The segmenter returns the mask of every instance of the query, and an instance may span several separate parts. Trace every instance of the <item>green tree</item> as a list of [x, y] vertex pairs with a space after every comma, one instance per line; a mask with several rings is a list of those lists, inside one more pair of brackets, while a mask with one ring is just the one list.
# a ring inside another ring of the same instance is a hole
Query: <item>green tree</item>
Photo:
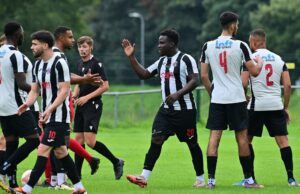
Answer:
[[[287, 1], [279, 0], [271, 0], [269, 4], [260, 6], [258, 10], [250, 14], [252, 27], [255, 28], [262, 28], [266, 31], [267, 35], [267, 40], [268, 48], [282, 56], [285, 61], [289, 62], [293, 62], [300, 63], [300, 49], [299, 45], [300, 39], [300, 27], [299, 23], [300, 17], [300, 0], [285, 0]], [[290, 72], [292, 76], [292, 80], [298, 79], [300, 71], [297, 67], [296, 70]]]
[[263, 5], [269, 2], [269, 0], [248, 0], [250, 1], [242, 0], [229, 0], [225, 1], [213, 0], [203, 0], [203, 5], [205, 8], [207, 13], [206, 16], [206, 22], [202, 26], [202, 33], [198, 36], [198, 40], [203, 43], [207, 41], [215, 38], [220, 35], [221, 31], [219, 21], [219, 17], [222, 12], [227, 11], [232, 11], [239, 14], [239, 29], [237, 34], [237, 38], [247, 42], [248, 41], [249, 33], [251, 29], [249, 14], [252, 10], [257, 10], [258, 7]]

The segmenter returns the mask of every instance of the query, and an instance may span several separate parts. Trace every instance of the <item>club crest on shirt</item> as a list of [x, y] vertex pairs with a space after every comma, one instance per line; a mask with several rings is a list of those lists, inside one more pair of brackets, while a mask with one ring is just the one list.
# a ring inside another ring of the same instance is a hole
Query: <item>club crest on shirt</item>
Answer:
[[98, 64], [100, 68], [102, 67], [102, 63], [100, 61]]
[[84, 72], [85, 68], [83, 66], [82, 68], [82, 72]]

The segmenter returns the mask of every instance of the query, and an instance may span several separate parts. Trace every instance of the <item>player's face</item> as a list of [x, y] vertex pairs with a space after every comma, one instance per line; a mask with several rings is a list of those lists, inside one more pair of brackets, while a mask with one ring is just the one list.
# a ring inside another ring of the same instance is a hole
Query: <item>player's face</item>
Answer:
[[89, 57], [91, 55], [92, 51], [92, 46], [88, 45], [85, 41], [83, 44], [79, 44], [78, 46], [78, 50], [81, 57], [84, 58]]
[[160, 56], [164, 56], [169, 54], [171, 50], [171, 49], [174, 45], [174, 43], [170, 41], [169, 40], [167, 36], [162, 36], [162, 34], [159, 38], [158, 47], [160, 55]]
[[31, 49], [35, 58], [40, 58], [44, 52], [44, 51], [43, 47], [45, 43], [43, 43], [37, 40], [32, 40], [32, 42]]
[[69, 49], [71, 49], [75, 41], [74, 38], [73, 34], [71, 30], [68, 30], [63, 36], [63, 42], [64, 48]]

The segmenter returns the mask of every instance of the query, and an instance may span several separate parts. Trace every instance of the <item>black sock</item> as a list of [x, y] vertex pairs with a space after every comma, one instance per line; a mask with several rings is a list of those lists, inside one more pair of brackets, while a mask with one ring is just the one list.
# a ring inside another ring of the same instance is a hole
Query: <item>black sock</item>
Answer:
[[73, 185], [79, 182], [80, 182], [79, 176], [78, 176], [75, 165], [73, 161], [69, 155], [68, 153], [68, 155], [61, 159], [60, 160], [60, 161], [62, 164], [67, 173], [68, 177], [71, 181]]
[[20, 163], [22, 161], [38, 146], [40, 142], [38, 138], [28, 138], [25, 143], [20, 146], [7, 160], [7, 164], [8, 163], [16, 165]]
[[145, 157], [144, 168], [145, 169], [152, 171], [156, 162], [160, 155], [162, 147], [162, 144], [159, 144], [151, 143], [150, 147], [148, 151], [148, 152]]
[[51, 175], [55, 175], [56, 177], [57, 173], [56, 162], [55, 161], [56, 157], [54, 153], [54, 150], [51, 150], [50, 154], [49, 158], [50, 156], [51, 170]]
[[32, 170], [30, 177], [30, 178], [27, 184], [33, 188], [36, 184], [41, 176], [45, 170], [48, 158], [43, 156], [38, 156], [34, 167]]
[[292, 155], [292, 151], [290, 146], [283, 148], [280, 149], [281, 157], [284, 163], [288, 178], [290, 178], [294, 179], [293, 172], [293, 164]]
[[196, 176], [200, 176], [200, 175], [204, 174], [203, 163], [203, 157], [201, 149], [198, 143], [192, 145], [188, 144], [189, 148], [192, 158], [194, 168], [196, 172]]
[[114, 156], [106, 146], [102, 143], [98, 141], [97, 141], [94, 147], [92, 148], [96, 151], [108, 159], [114, 164], [117, 164], [119, 161], [119, 159]]
[[[75, 157], [75, 164], [77, 171], [78, 174], [81, 179], [81, 173], [82, 167], [84, 160], [84, 158], [80, 156], [75, 153], [74, 155], [75, 155], [74, 159]], [[85, 144], [84, 144], [82, 145], [81, 145], [85, 150]]]
[[5, 151], [4, 150], [0, 150], [0, 168], [2, 166], [5, 160]]
[[208, 174], [208, 178], [213, 178], [213, 179], [215, 178], [215, 174], [217, 162], [218, 157], [216, 156], [207, 156], [207, 162]]
[[18, 148], [18, 146], [19, 142], [17, 141], [6, 141], [6, 145], [5, 160], [2, 166], [1, 165], [0, 173], [3, 174], [7, 174], [9, 170], [9, 168], [13, 165], [9, 162], [7, 162], [8, 158], [9, 158], [15, 153]]
[[59, 159], [58, 160], [54, 154], [53, 162], [54, 161], [57, 174], [58, 173], [64, 173], [65, 171], [63, 167], [63, 165]]
[[[251, 164], [250, 162], [251, 166], [250, 164], [252, 177], [255, 181], [254, 165], [254, 161], [255, 157], [254, 150], [252, 144], [249, 144], [250, 156], [250, 160]], [[245, 175], [245, 172], [244, 173]]]
[[252, 176], [251, 170], [252, 172], [251, 165], [251, 157], [249, 156], [239, 156], [240, 164], [241, 164], [244, 175], [245, 180], [247, 178], [253, 177]]
[[8, 174], [7, 172], [8, 182], [9, 180], [9, 186], [12, 188], [14, 188], [18, 187], [17, 178], [17, 171], [16, 166], [11, 167], [11, 170], [9, 170]]

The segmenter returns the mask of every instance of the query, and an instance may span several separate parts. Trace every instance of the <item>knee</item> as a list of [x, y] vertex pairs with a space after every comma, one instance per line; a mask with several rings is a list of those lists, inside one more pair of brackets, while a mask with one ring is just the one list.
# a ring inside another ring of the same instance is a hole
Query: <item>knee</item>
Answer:
[[94, 147], [96, 143], [96, 141], [90, 140], [86, 140], [86, 144], [91, 148], [95, 148]]
[[200, 147], [199, 144], [196, 142], [188, 142], [187, 144], [189, 148], [189, 149], [193, 149], [197, 147], [201, 148]]
[[64, 148], [60, 147], [62, 148], [56, 148], [54, 151], [55, 156], [57, 159], [61, 159], [65, 157], [68, 153], [67, 154], [67, 150], [68, 149]]

